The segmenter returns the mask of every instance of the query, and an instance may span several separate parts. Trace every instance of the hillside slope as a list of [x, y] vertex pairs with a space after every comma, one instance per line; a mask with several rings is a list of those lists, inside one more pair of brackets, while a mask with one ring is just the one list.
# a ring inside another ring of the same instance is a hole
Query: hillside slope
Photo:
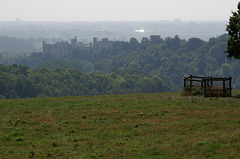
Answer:
[[181, 96], [180, 93], [156, 93], [154, 94], [111, 95], [105, 96], [65, 97], [51, 98], [35, 98], [0, 100], [0, 158], [109, 158], [206, 158], [210, 157], [215, 158], [240, 158], [240, 131], [239, 127], [240, 121], [240, 98], [217, 98], [189, 97]]

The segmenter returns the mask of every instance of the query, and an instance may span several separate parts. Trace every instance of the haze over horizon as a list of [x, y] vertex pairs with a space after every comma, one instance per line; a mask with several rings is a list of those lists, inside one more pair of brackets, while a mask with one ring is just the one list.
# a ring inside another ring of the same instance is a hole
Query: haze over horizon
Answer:
[[13, 0], [1, 0], [0, 13], [0, 21], [13, 21], [17, 20], [30, 21], [149, 21], [170, 20], [179, 19], [185, 21], [228, 21], [230, 16], [232, 15], [231, 11], [236, 11], [237, 9], [238, 0], [180, 0], [130, 0], [90, 0], [86, 1], [78, 0], [23, 0], [19, 1]]

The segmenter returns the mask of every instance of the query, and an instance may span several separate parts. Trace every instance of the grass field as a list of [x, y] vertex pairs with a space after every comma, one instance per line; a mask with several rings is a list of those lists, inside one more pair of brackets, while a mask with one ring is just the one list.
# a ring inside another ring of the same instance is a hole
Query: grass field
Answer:
[[[240, 158], [240, 98], [211, 98], [183, 96], [179, 93], [156, 93], [154, 94], [116, 95], [102, 96], [68, 97], [0, 100], [0, 158], [84, 158], [144, 158], [148, 159], [171, 158]], [[234, 91], [235, 94], [240, 94], [240, 91]]]

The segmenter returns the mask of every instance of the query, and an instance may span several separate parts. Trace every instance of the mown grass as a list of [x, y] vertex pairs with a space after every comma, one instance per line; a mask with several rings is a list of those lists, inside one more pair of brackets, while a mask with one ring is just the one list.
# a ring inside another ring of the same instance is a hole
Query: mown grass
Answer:
[[[240, 158], [240, 98], [212, 98], [181, 96], [180, 93], [157, 93], [153, 94], [116, 95], [100, 96], [71, 97], [49, 98], [40, 98], [22, 99], [0, 100], [0, 158], [109, 158], [202, 158]], [[235, 95], [240, 93], [235, 91]]]

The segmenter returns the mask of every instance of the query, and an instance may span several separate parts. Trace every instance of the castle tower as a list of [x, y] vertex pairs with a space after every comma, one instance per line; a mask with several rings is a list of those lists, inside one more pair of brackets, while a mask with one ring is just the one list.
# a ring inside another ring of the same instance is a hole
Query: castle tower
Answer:
[[96, 46], [97, 44], [97, 37], [93, 37], [93, 46]]
[[71, 44], [73, 45], [77, 45], [77, 37], [76, 35], [74, 39], [71, 39]]

